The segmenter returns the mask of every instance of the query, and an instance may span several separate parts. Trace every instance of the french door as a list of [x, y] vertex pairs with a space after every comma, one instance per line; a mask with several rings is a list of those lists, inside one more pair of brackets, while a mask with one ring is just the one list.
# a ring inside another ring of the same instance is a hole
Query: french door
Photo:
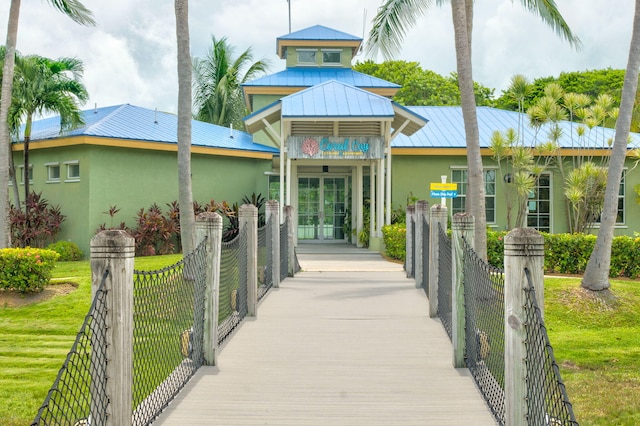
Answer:
[[344, 227], [346, 208], [346, 177], [310, 176], [298, 178], [298, 240], [310, 242], [336, 242], [345, 240]]

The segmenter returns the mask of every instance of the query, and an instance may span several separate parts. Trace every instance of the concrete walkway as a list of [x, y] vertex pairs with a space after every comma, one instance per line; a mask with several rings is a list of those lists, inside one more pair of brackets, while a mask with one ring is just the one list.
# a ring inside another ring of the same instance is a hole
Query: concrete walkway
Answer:
[[416, 289], [413, 280], [406, 279], [401, 265], [386, 261], [378, 254], [344, 245], [324, 246], [301, 245], [296, 251], [303, 271], [281, 283], [281, 288], [271, 291], [259, 306], [258, 317], [245, 322], [222, 350], [217, 367], [203, 367], [154, 424], [171, 425], [496, 425], [467, 369], [453, 369], [451, 344], [439, 321], [428, 317], [426, 297], [421, 289]]

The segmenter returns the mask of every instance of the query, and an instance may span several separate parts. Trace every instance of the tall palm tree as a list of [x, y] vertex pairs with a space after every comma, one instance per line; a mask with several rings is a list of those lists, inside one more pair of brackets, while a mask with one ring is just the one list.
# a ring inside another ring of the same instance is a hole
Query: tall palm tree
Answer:
[[[11, 142], [8, 125], [8, 116], [12, 98], [12, 90], [18, 29], [19, 13], [21, 0], [11, 0], [7, 30], [6, 45], [6, 60], [4, 60], [2, 86], [0, 93], [0, 153], [11, 151]], [[9, 182], [9, 155], [0, 155], [0, 182], [4, 182], [0, 186], [0, 248], [10, 247], [9, 196], [9, 191], [7, 182]], [[49, 0], [50, 4], [76, 22], [82, 25], [95, 25], [91, 12], [78, 0]]]
[[188, 16], [188, 0], [175, 0], [174, 4], [176, 20], [177, 52], [178, 87], [178, 126], [177, 130], [178, 150], [178, 183], [180, 216], [181, 242], [184, 254], [189, 254], [196, 248], [195, 214], [194, 214], [191, 175], [191, 95], [191, 84], [192, 72], [191, 67], [190, 44]]
[[[471, 53], [473, 20], [473, 0], [451, 0], [459, 84], [461, 96], [461, 104], [466, 137], [468, 172], [467, 210], [475, 217], [475, 248], [479, 256], [486, 259], [486, 230], [485, 193], [475, 100], [473, 86]], [[378, 10], [367, 43], [368, 54], [375, 54], [380, 49], [388, 60], [399, 51], [406, 31], [417, 23], [417, 19], [426, 13], [433, 4], [433, 0], [386, 0]], [[559, 12], [553, 0], [521, 0], [523, 6], [537, 15], [563, 38], [576, 47], [580, 45], [579, 39], [574, 36]], [[436, 5], [442, 5], [446, 0], [435, 0]]]
[[608, 170], [604, 206], [594, 249], [589, 259], [581, 285], [585, 288], [596, 291], [608, 289], [610, 285], [608, 276], [611, 262], [611, 249], [617, 212], [620, 183], [627, 152], [627, 144], [632, 120], [634, 105], [638, 83], [638, 75], [640, 68], [640, 0], [636, 0], [631, 41], [618, 118], [616, 123], [615, 134]]
[[61, 132], [76, 128], [84, 123], [81, 114], [81, 107], [88, 99], [88, 93], [81, 80], [83, 73], [83, 63], [75, 58], [60, 58], [53, 60], [35, 55], [22, 57], [16, 54], [13, 90], [13, 99], [9, 114], [9, 127], [17, 131], [24, 123], [24, 196], [26, 201], [29, 193], [29, 181], [28, 177], [29, 163], [29, 145], [33, 120], [35, 115], [40, 115], [44, 113], [55, 113], [60, 116]]
[[254, 62], [252, 49], [248, 48], [236, 58], [233, 57], [234, 47], [229, 44], [226, 37], [218, 39], [213, 36], [211, 47], [204, 58], [194, 58], [193, 65], [194, 79], [194, 117], [199, 120], [227, 127], [231, 125], [238, 127], [242, 126], [242, 119], [247, 113], [242, 94], [241, 85], [246, 82], [267, 71], [270, 64], [264, 59]]

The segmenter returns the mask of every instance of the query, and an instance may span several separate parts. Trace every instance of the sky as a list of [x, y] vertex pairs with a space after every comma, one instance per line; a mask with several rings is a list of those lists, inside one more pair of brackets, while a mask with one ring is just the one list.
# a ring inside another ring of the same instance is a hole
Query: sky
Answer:
[[[172, 113], [177, 112], [177, 86], [174, 0], [82, 0], [93, 13], [98, 26], [82, 27], [51, 7], [48, 0], [22, 0], [17, 48], [23, 54], [36, 54], [50, 58], [75, 57], [84, 62], [84, 82], [91, 96], [85, 108], [102, 107], [125, 103]], [[579, 52], [562, 40], [536, 16], [526, 11], [518, 0], [476, 0], [473, 39], [473, 73], [475, 81], [494, 89], [497, 97], [507, 88], [512, 75], [523, 74], [531, 80], [539, 77], [556, 76], [563, 72], [609, 68], [626, 69], [634, 10], [633, 0], [555, 0], [560, 11], [584, 46]], [[211, 37], [226, 37], [237, 54], [252, 47], [255, 60], [268, 59], [272, 73], [284, 69], [285, 63], [276, 54], [276, 38], [289, 33], [289, 3], [285, 0], [189, 0], [191, 53], [195, 57], [204, 57], [211, 45]], [[423, 68], [445, 75], [455, 71], [455, 53], [450, 4], [431, 8], [406, 35], [402, 51], [396, 59], [419, 62]], [[292, 32], [319, 24], [366, 39], [373, 18], [383, 0], [290, 0]], [[0, 44], [5, 42], [10, 0], [0, 3]], [[367, 60], [363, 54], [355, 60]]]

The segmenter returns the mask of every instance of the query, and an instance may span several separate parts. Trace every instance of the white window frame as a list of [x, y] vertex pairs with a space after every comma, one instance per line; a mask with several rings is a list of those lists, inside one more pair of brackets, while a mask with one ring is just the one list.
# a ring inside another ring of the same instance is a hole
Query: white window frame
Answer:
[[[296, 55], [297, 63], [298, 65], [307, 66], [317, 66], [317, 56], [318, 50], [316, 49], [296, 49]], [[314, 58], [313, 62], [301, 61], [300, 54], [301, 53], [313, 53]]]
[[[47, 178], [46, 183], [59, 183], [61, 182], [61, 178], [60, 163], [58, 162], [50, 162], [44, 164], [47, 170]], [[56, 169], [57, 167], [58, 172], [58, 176], [56, 177], [52, 177], [52, 170]]]
[[[549, 176], [549, 200], [548, 198], [549, 206], [549, 210], [548, 214], [549, 218], [549, 228], [548, 232], [553, 234], [553, 183], [553, 173], [549, 172], [543, 172], [540, 176]], [[528, 225], [529, 216], [535, 216], [539, 219], [542, 215], [547, 213], [541, 213], [537, 211], [534, 213], [530, 213], [528, 203], [527, 208], [527, 227]], [[532, 202], [541, 202], [540, 198], [539, 197], [531, 197], [527, 199], [527, 203]], [[538, 179], [534, 191], [541, 189], [540, 188], [539, 183]], [[539, 231], [542, 232], [547, 232], [545, 231]]]
[[[466, 191], [468, 184], [468, 167], [464, 166], [450, 166], [451, 183], [458, 183], [458, 198], [464, 198], [465, 205], [466, 207]], [[490, 221], [487, 215], [487, 224], [491, 225], [495, 225], [497, 220], [497, 179], [499, 170], [495, 167], [484, 167], [482, 172], [486, 174], [489, 170], [494, 172], [494, 182], [493, 180], [494, 189], [493, 194], [487, 194], [486, 189], [487, 182], [485, 180], [485, 215], [487, 208], [486, 198], [493, 198], [493, 217]], [[467, 179], [463, 182], [453, 181], [453, 175], [454, 171], [465, 171]], [[459, 211], [454, 211], [453, 204], [454, 202], [452, 198], [451, 205], [451, 216]], [[461, 184], [465, 184], [463, 188]]]
[[[18, 184], [20, 185], [24, 185], [25, 180], [25, 176], [24, 165], [18, 165], [17, 168]], [[33, 184], [33, 164], [29, 164], [29, 185]]]
[[[622, 202], [622, 222], [618, 222], [617, 218], [619, 215], [620, 210], [618, 207], [616, 210], [616, 221], [614, 225], [617, 228], [627, 228], [626, 223], [626, 175], [629, 169], [625, 167], [622, 172], [619, 191], [617, 196], [618, 200], [618, 206], [621, 200]], [[596, 229], [600, 227], [600, 218], [598, 218], [597, 221], [592, 224], [591, 228]]]
[[[80, 176], [79, 161], [77, 160], [73, 160], [71, 161], [65, 161], [64, 164], [66, 167], [66, 173], [67, 179], [66, 177], [65, 182], [76, 182], [80, 181]], [[77, 176], [71, 175], [71, 171], [74, 167], [72, 166], [78, 166], [78, 174]]]
[[[340, 49], [323, 49], [321, 50], [322, 56], [322, 65], [329, 66], [343, 65], [342, 64], [342, 57], [343, 51]], [[325, 61], [325, 53], [338, 53], [339, 55], [339, 60], [336, 62], [331, 62]]]

